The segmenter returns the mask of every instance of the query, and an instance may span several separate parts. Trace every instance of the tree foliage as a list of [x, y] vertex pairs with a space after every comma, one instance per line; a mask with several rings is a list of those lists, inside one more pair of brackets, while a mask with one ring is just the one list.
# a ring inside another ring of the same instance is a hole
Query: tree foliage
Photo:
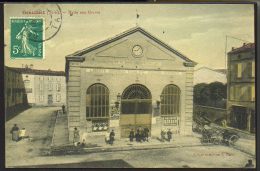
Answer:
[[225, 108], [226, 104], [227, 90], [226, 91], [227, 87], [226, 84], [224, 84], [220, 82], [214, 82], [209, 84], [203, 83], [201, 83], [194, 86], [194, 104], [208, 106], [216, 107]]

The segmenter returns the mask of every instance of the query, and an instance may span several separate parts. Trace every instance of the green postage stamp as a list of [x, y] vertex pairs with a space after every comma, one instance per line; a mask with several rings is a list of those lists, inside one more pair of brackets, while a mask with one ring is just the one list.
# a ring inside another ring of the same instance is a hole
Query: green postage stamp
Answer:
[[44, 57], [44, 19], [42, 18], [10, 18], [10, 24], [11, 28], [10, 35], [11, 39], [10, 56], [13, 59], [43, 59]]

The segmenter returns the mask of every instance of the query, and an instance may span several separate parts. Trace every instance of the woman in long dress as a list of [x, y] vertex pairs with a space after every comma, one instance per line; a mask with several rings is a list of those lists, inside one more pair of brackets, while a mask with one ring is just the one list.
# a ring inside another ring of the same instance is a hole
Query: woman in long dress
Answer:
[[19, 126], [18, 128], [17, 124], [14, 124], [14, 125], [11, 130], [10, 132], [12, 135], [12, 140], [15, 141], [19, 141]]
[[75, 126], [73, 134], [74, 135], [73, 139], [73, 143], [76, 145], [80, 142], [80, 138], [79, 131]]
[[105, 140], [106, 144], [109, 144], [110, 140], [110, 130], [108, 129], [105, 135]]
[[16, 36], [16, 39], [21, 40], [21, 53], [25, 55], [30, 55], [35, 56], [35, 52], [37, 49], [31, 44], [30, 43], [30, 39], [29, 41], [30, 34], [35, 35], [37, 35], [37, 33], [36, 33], [32, 30], [32, 26], [27, 22], [26, 22], [24, 27], [21, 30]]

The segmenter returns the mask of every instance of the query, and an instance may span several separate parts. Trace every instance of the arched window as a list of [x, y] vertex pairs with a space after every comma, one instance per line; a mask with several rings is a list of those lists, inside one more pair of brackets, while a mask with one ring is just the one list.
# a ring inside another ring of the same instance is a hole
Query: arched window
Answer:
[[178, 116], [180, 112], [180, 89], [175, 85], [169, 85], [165, 86], [162, 92], [161, 97], [161, 115], [164, 116]]
[[109, 116], [109, 91], [107, 87], [105, 85], [97, 83], [91, 86], [87, 89], [86, 98], [86, 117], [89, 118], [108, 118]]
[[140, 84], [135, 84], [128, 86], [125, 90], [122, 95], [121, 103], [122, 109], [122, 114], [147, 114], [151, 113], [151, 99], [152, 99], [150, 91], [144, 86]]

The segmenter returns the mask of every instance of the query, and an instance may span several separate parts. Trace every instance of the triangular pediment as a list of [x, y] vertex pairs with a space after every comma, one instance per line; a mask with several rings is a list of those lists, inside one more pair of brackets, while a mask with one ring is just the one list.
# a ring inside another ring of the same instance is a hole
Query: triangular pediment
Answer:
[[[196, 64], [196, 63], [189, 59], [185, 56], [168, 45], [159, 40], [143, 29], [139, 27], [135, 27], [114, 37], [101, 42], [80, 51], [78, 51], [66, 57], [86, 57], [90, 54], [94, 54], [98, 58], [111, 58], [109, 57], [118, 58], [122, 58], [141, 57], [150, 60], [181, 60], [184, 62]], [[135, 49], [133, 48], [138, 45], [137, 51], [141, 47], [139, 54], [134, 54]]]
[[123, 58], [127, 58], [128, 56], [126, 52], [129, 51], [128, 42], [128, 40], [120, 40], [114, 44], [110, 46], [109, 45], [100, 51], [96, 53], [96, 56], [99, 57], [106, 57]]

